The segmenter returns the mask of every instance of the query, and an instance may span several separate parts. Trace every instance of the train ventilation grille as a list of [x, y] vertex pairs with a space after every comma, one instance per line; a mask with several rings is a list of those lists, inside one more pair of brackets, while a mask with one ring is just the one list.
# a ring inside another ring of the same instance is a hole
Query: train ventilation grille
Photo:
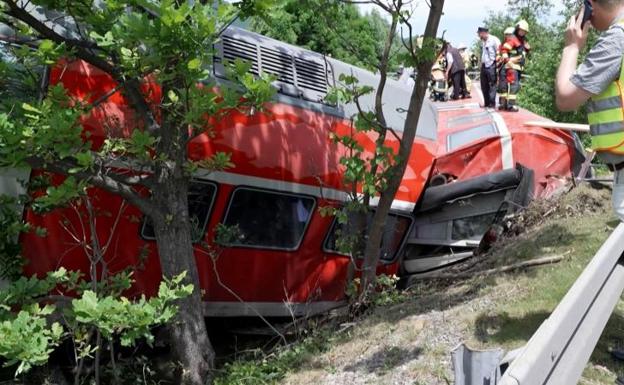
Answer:
[[264, 47], [261, 47], [261, 64], [262, 72], [275, 76], [277, 80], [291, 85], [295, 85], [293, 66], [293, 59], [291, 55], [275, 50]]
[[237, 58], [251, 63], [252, 65], [250, 72], [256, 75], [259, 75], [259, 63], [256, 45], [242, 40], [232, 38], [228, 36], [223, 36], [222, 42], [223, 46], [223, 58], [227, 61], [235, 61]]
[[324, 93], [327, 93], [327, 85], [325, 64], [312, 61], [295, 58], [295, 64], [297, 75], [297, 83], [300, 87]]
[[[250, 72], [255, 75], [262, 73], [273, 75], [277, 78], [275, 84], [281, 93], [316, 102], [323, 102], [328, 92], [328, 70], [325, 61], [319, 57], [299, 57], [289, 46], [279, 50], [279, 45], [272, 47], [260, 46], [256, 43], [230, 36], [224, 35], [221, 42], [217, 46], [217, 55], [215, 55], [215, 75], [222, 77], [226, 77], [225, 62], [232, 61], [239, 59], [247, 61], [252, 64]], [[305, 55], [304, 51], [301, 55]]]

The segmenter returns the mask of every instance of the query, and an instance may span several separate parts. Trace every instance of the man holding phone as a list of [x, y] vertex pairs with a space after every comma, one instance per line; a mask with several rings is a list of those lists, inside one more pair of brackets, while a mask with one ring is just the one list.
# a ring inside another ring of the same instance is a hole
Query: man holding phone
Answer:
[[[588, 118], [591, 129], [592, 147], [615, 174], [613, 194], [613, 206], [615, 214], [624, 222], [624, 34], [624, 0], [585, 0], [584, 5], [578, 15], [570, 19], [565, 34], [565, 46], [557, 75], [555, 90], [557, 107], [563, 111], [573, 111], [587, 103]], [[603, 32], [581, 65], [576, 68], [579, 53], [587, 41], [590, 24], [597, 30]]]

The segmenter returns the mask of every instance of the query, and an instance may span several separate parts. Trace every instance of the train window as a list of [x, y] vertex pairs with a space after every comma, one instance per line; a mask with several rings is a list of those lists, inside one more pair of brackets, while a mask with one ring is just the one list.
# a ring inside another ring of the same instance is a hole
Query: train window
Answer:
[[306, 196], [268, 191], [248, 188], [238, 188], [233, 192], [227, 212], [223, 223], [229, 227], [237, 226], [238, 236], [229, 246], [234, 246], [286, 250], [296, 250], [302, 242], [305, 231], [311, 219], [316, 202], [314, 198]]
[[447, 128], [453, 128], [461, 125], [479, 122], [482, 121], [487, 120], [491, 121], [491, 116], [489, 112], [486, 111], [468, 115], [464, 115], [448, 119], [447, 124]]
[[[188, 202], [192, 234], [192, 241], [196, 243], [202, 240], [206, 231], [206, 228], [212, 207], [216, 196], [217, 188], [216, 184], [206, 181], [194, 180], [189, 184]], [[150, 219], [145, 217], [141, 230], [141, 238], [148, 240], [155, 240], [155, 235], [153, 225]]]
[[453, 220], [452, 229], [452, 240], [469, 240], [478, 241], [482, 238], [484, 233], [488, 230], [494, 221], [497, 213], [489, 213], [487, 214], [479, 215], [466, 218], [457, 219]]
[[[384, 261], [393, 261], [396, 257], [407, 235], [411, 225], [411, 218], [404, 216], [393, 214], [389, 214], [386, 220], [382, 236], [382, 240], [380, 250], [381, 255], [380, 258]], [[335, 220], [325, 241], [324, 250], [329, 252], [340, 253], [336, 244], [337, 240], [337, 234], [343, 231], [344, 226]], [[368, 217], [368, 224], [372, 219], [372, 212]]]
[[497, 135], [498, 131], [494, 123], [491, 122], [486, 124], [480, 125], [464, 130], [453, 133], [449, 135], [447, 139], [448, 143], [448, 150], [451, 151], [455, 149], [480, 139], [486, 137]]

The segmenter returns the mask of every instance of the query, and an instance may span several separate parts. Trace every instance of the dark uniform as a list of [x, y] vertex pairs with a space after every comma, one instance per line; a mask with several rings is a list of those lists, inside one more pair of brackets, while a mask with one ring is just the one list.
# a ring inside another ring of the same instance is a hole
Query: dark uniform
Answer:
[[466, 97], [468, 94], [465, 78], [465, 66], [463, 58], [457, 49], [449, 45], [448, 45], [446, 50], [447, 54], [451, 56], [452, 60], [449, 71], [449, 74], [453, 84], [453, 94], [451, 98], [455, 100], [459, 99], [461, 95], [461, 97]]

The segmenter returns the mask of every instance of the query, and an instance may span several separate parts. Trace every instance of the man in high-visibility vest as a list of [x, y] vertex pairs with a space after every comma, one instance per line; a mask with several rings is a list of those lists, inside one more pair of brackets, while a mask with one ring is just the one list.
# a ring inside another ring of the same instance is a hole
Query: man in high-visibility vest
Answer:
[[555, 90], [557, 107], [563, 111], [571, 111], [577, 109], [587, 102], [588, 119], [591, 129], [592, 147], [606, 164], [614, 171], [613, 208], [618, 217], [624, 221], [624, 67], [623, 63], [624, 55], [624, 0], [588, 0], [592, 6], [591, 25], [596, 29], [603, 32], [580, 66], [576, 68], [579, 51], [586, 45], [590, 22], [582, 25], [585, 14], [585, 7], [581, 10], [578, 16], [573, 16], [569, 21], [565, 35], [565, 46], [557, 75]]

